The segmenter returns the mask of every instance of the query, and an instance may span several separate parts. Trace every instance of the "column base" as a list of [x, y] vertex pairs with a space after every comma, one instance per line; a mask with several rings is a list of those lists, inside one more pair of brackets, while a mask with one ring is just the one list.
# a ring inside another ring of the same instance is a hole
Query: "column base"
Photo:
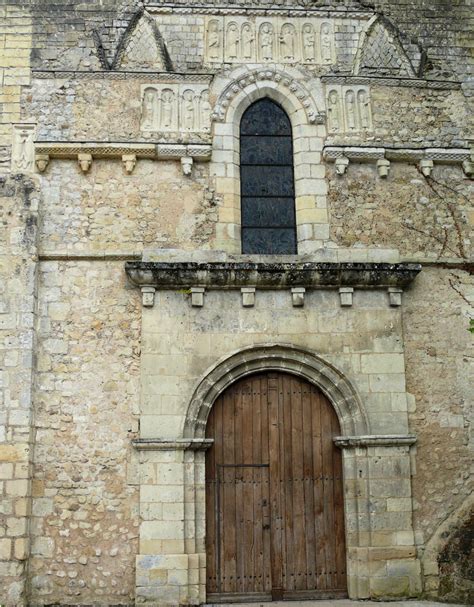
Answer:
[[152, 607], [175, 607], [179, 605], [199, 605], [205, 603], [205, 554], [183, 554], [167, 555], [137, 555], [136, 560], [136, 604]]

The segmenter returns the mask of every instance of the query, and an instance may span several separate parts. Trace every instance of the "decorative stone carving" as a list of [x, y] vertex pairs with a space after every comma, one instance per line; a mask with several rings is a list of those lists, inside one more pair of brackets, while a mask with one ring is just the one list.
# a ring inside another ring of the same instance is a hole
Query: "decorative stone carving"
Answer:
[[131, 174], [136, 166], [137, 158], [135, 154], [125, 154], [122, 156], [122, 160], [124, 165], [125, 170], [127, 174]]
[[83, 173], [88, 173], [92, 165], [92, 161], [93, 157], [90, 153], [79, 153], [78, 156], [78, 163], [80, 168]]
[[211, 63], [245, 63], [254, 60], [261, 62], [277, 62], [288, 63], [301, 62], [316, 65], [330, 65], [335, 63], [335, 42], [332, 22], [316, 18], [290, 18], [283, 21], [281, 17], [273, 16], [252, 18], [232, 17], [209, 17], [206, 28], [205, 61]]
[[47, 154], [36, 154], [35, 161], [37, 170], [41, 173], [45, 172], [50, 160], [50, 156]]
[[227, 27], [226, 35], [225, 44], [226, 57], [232, 60], [236, 60], [239, 55], [240, 41], [239, 28], [236, 22], [231, 22]]
[[332, 28], [330, 22], [322, 23], [321, 30], [321, 40], [320, 44], [321, 48], [321, 59], [323, 64], [330, 64], [334, 61], [334, 57], [333, 48], [334, 50]]
[[13, 124], [13, 131], [12, 160], [11, 162], [12, 171], [18, 173], [30, 173], [34, 171], [35, 164], [34, 143], [34, 139], [36, 124]]
[[295, 61], [296, 55], [296, 46], [297, 42], [296, 37], [296, 30], [293, 24], [286, 23], [281, 27], [280, 42], [280, 56], [283, 61]]
[[343, 156], [338, 158], [337, 158], [335, 162], [335, 167], [337, 175], [342, 176], [346, 173], [347, 170], [350, 163], [350, 161], [347, 157]]
[[242, 303], [243, 307], [254, 307], [255, 303], [256, 288], [252, 287], [244, 287], [242, 288], [241, 289], [242, 299]]
[[393, 26], [386, 20], [382, 18], [375, 18], [368, 23], [368, 28], [364, 35], [361, 47], [355, 62], [354, 74], [381, 75], [386, 75], [408, 77], [412, 77], [416, 76], [415, 71], [401, 43], [397, 32]]
[[379, 159], [377, 162], [377, 169], [378, 173], [381, 178], [387, 178], [389, 174], [390, 170], [390, 161], [386, 159]]
[[218, 19], [213, 19], [209, 21], [207, 28], [207, 55], [210, 61], [217, 61], [222, 60], [222, 54], [221, 31], [220, 23]]
[[250, 85], [257, 81], [263, 82], [268, 81], [275, 83], [283, 88], [287, 89], [298, 98], [310, 124], [320, 124], [324, 122], [325, 118], [324, 114], [318, 111], [314, 100], [311, 94], [304, 84], [295, 80], [288, 74], [274, 68], [267, 68], [265, 69], [256, 69], [245, 73], [230, 82], [222, 92], [217, 101], [211, 118], [215, 121], [224, 121], [227, 110], [233, 98], [243, 91]]
[[151, 286], [143, 286], [142, 288], [141, 286], [142, 298], [142, 303], [143, 307], [147, 307], [150, 308], [154, 306], [155, 292], [156, 291], [155, 287]]
[[330, 134], [353, 134], [373, 131], [372, 114], [370, 96], [370, 89], [366, 86], [357, 86], [351, 87], [335, 85], [330, 85], [327, 90], [327, 98], [328, 130]]
[[207, 85], [203, 84], [164, 84], [160, 85], [146, 86], [142, 88], [142, 109], [141, 130], [156, 132], [179, 132], [196, 133], [200, 132], [209, 133], [210, 129], [211, 105], [209, 101], [209, 91]]
[[303, 25], [302, 33], [303, 51], [303, 60], [311, 63], [315, 62], [316, 58], [316, 40], [314, 28], [311, 23], [307, 23]]
[[191, 175], [192, 171], [193, 163], [193, 158], [188, 156], [186, 156], [181, 158], [181, 162], [183, 173], [183, 174], [187, 176]]
[[274, 30], [272, 24], [267, 22], [260, 26], [259, 41], [260, 55], [260, 59], [264, 61], [268, 61], [273, 60], [274, 56], [273, 54], [274, 38]]
[[434, 166], [434, 164], [433, 160], [427, 159], [422, 159], [421, 161], [420, 159], [419, 167], [422, 173], [425, 177], [430, 177]]
[[242, 58], [245, 60], [251, 60], [254, 56], [254, 45], [255, 37], [253, 28], [252, 24], [247, 22], [242, 25], [241, 34], [241, 42]]

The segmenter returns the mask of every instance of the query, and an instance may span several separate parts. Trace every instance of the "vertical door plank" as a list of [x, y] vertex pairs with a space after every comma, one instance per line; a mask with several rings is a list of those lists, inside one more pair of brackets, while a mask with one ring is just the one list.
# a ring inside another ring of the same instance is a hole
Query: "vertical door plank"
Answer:
[[267, 393], [269, 428], [269, 453], [270, 475], [271, 519], [271, 541], [272, 545], [271, 554], [271, 566], [272, 570], [271, 577], [273, 589], [282, 587], [282, 557], [283, 553], [282, 544], [282, 533], [283, 531], [281, 521], [282, 514], [280, 480], [280, 466], [279, 462], [280, 456], [279, 388], [279, 378], [273, 374], [268, 374], [267, 381]]
[[314, 469], [312, 435], [312, 418], [311, 385], [307, 382], [302, 382], [302, 389], [303, 438], [303, 465], [305, 517], [305, 538], [306, 560], [306, 584], [305, 589], [310, 590], [316, 587], [317, 582], [316, 573], [316, 551], [314, 493]]

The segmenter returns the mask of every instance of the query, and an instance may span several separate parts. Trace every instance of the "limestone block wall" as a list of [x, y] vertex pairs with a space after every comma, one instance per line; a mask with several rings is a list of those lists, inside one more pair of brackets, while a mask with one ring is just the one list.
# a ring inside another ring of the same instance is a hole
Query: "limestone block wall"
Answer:
[[134, 562], [138, 547], [138, 478], [130, 442], [137, 435], [140, 340], [140, 308], [135, 294], [126, 284], [121, 262], [44, 262], [40, 265], [38, 298], [36, 420], [36, 442], [31, 521], [31, 555], [29, 563], [30, 599], [34, 604], [83, 603], [127, 604], [133, 601], [135, 581]]
[[330, 182], [328, 199], [332, 240], [344, 247], [384, 246], [388, 248], [397, 247], [402, 257], [420, 260], [467, 259], [472, 255], [474, 216], [471, 203], [473, 182], [465, 177], [460, 167], [436, 166], [430, 178], [425, 178], [415, 164], [400, 164], [392, 163], [390, 176], [387, 181], [377, 179], [375, 166], [365, 165], [351, 165], [344, 177], [337, 176], [333, 168], [327, 169]]
[[[468, 529], [472, 507], [473, 480], [470, 471], [472, 460], [472, 336], [468, 330], [474, 299], [474, 286], [471, 274], [461, 269], [446, 269], [426, 268], [405, 297], [404, 329], [407, 367], [407, 384], [409, 392], [415, 396], [416, 406], [409, 412], [410, 428], [418, 437], [416, 452], [416, 466], [413, 477], [415, 534], [423, 559], [426, 592], [435, 597], [439, 589], [439, 555], [445, 549], [450, 551], [451, 535], [464, 526]], [[454, 575], [441, 591], [441, 597], [452, 592], [457, 583]], [[465, 558], [459, 546], [456, 550], [461, 564]], [[465, 595], [458, 594], [458, 600], [465, 600]], [[427, 297], [427, 293], [436, 293], [435, 297]]]
[[31, 510], [31, 479], [34, 443], [33, 425], [34, 421], [33, 403], [35, 351], [36, 342], [35, 329], [37, 304], [36, 297], [37, 271], [37, 231], [39, 195], [35, 182], [21, 175], [15, 178], [3, 177], [0, 181], [0, 212], [3, 224], [0, 239], [0, 556], [1, 600], [13, 604], [20, 604], [26, 597], [26, 570], [29, 551], [29, 517]]
[[94, 162], [89, 173], [84, 176], [79, 167], [76, 159], [52, 161], [42, 179], [45, 195], [40, 233], [40, 247], [43, 254], [64, 254], [68, 252], [79, 254], [118, 253], [127, 256], [140, 255], [145, 247], [155, 246], [159, 243], [187, 248], [208, 247], [214, 231], [217, 211], [211, 190], [207, 187], [207, 165], [195, 164], [192, 178], [183, 178], [180, 162], [173, 161], [161, 162], [140, 159], [132, 175], [126, 174], [122, 162], [102, 159]]
[[[162, 446], [160, 451], [141, 451], [142, 487], [141, 491], [142, 519], [140, 530], [140, 552], [137, 558], [137, 597], [140, 602], [157, 601], [163, 604], [204, 601], [203, 588], [187, 578], [184, 587], [171, 580], [177, 569], [184, 577], [193, 575], [189, 554], [199, 558], [202, 580], [204, 575], [204, 514], [202, 497], [193, 479], [188, 486], [185, 475], [203, 474], [202, 460], [186, 462], [186, 456], [174, 443], [184, 435], [194, 390], [215, 363], [244, 348], [269, 343], [291, 344], [316, 353], [341, 371], [359, 393], [372, 435], [408, 434], [408, 409], [414, 405], [406, 391], [400, 308], [391, 308], [386, 291], [355, 290], [353, 307], [341, 308], [338, 291], [306, 291], [304, 308], [293, 308], [290, 291], [256, 291], [255, 307], [244, 308], [240, 291], [217, 291], [210, 289], [205, 292], [203, 307], [192, 307], [190, 293], [163, 291], [155, 293], [155, 307], [143, 311], [140, 438], [146, 442], [158, 439], [169, 446]], [[411, 467], [408, 447], [365, 447], [346, 450], [344, 456], [346, 515], [350, 596], [359, 598], [403, 595], [414, 596], [420, 592], [420, 568], [415, 548], [412, 524]], [[170, 491], [175, 501], [173, 508], [166, 508]], [[192, 493], [186, 498], [186, 486]], [[154, 559], [155, 554], [169, 555]], [[372, 510], [367, 510], [369, 496]], [[157, 576], [164, 581], [156, 585]]]

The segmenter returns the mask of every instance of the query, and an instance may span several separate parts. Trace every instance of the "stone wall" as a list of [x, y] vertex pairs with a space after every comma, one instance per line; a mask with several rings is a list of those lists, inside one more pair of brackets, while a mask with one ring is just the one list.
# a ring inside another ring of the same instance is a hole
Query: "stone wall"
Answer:
[[402, 258], [422, 260], [456, 259], [461, 260], [469, 259], [472, 254], [474, 216], [470, 200], [472, 196], [472, 181], [467, 179], [459, 168], [444, 166], [436, 167], [430, 178], [425, 178], [415, 164], [392, 164], [390, 176], [387, 181], [377, 179], [375, 166], [366, 165], [350, 166], [346, 175], [342, 178], [336, 175], [333, 170], [328, 170], [330, 182], [329, 194], [331, 237], [341, 247], [373, 247], [399, 248]]
[[[416, 433], [419, 443], [409, 459], [409, 447], [360, 446], [345, 454], [350, 490], [377, 491], [377, 521], [358, 514], [358, 496], [347, 494], [352, 596], [427, 596], [470, 601], [466, 539], [469, 532], [472, 444], [469, 412], [472, 337], [468, 330], [474, 299], [472, 276], [472, 183], [458, 158], [436, 163], [429, 178], [422, 175], [417, 161], [392, 162], [387, 180], [380, 179], [375, 163], [352, 161], [343, 177], [322, 160], [324, 145], [395, 148], [468, 147], [471, 136], [468, 81], [469, 2], [386, 0], [343, 2], [354, 10], [351, 19], [337, 21], [331, 57], [297, 67], [292, 59], [263, 83], [243, 87], [249, 100], [264, 92], [288, 101], [297, 134], [296, 176], [305, 184], [296, 204], [301, 250], [328, 261], [396, 261], [399, 257], [424, 263], [423, 272], [403, 297], [403, 311], [389, 307], [387, 292], [355, 291], [353, 307], [341, 308], [337, 291], [308, 291], [305, 308], [293, 308], [290, 291], [258, 291], [254, 308], [243, 308], [240, 292], [206, 292], [203, 309], [191, 306], [189, 289], [159, 293], [153, 310], [141, 308], [140, 295], [127, 281], [122, 262], [141, 258], [146, 249], [239, 249], [240, 204], [235, 123], [225, 117], [237, 80], [246, 74], [226, 52], [226, 64], [210, 61], [206, 46], [209, 15], [152, 11], [152, 2], [24, 0], [0, 5], [0, 216], [0, 602], [8, 604], [106, 604], [153, 600], [156, 586], [165, 585], [171, 601], [196, 602], [203, 598], [204, 545], [203, 528], [203, 454], [180, 449], [137, 453], [130, 444], [134, 438], [176, 438], [184, 430], [186, 408], [196, 384], [221, 355], [271, 339], [315, 351], [340, 368], [358, 388], [371, 415], [373, 432]], [[208, 86], [221, 114], [213, 128], [214, 152], [210, 164], [195, 162], [190, 175], [183, 175], [180, 159], [186, 142], [211, 143], [211, 130], [159, 134], [144, 124], [144, 95], [148, 84], [158, 90], [164, 81], [177, 91], [192, 81], [201, 92]], [[355, 65], [362, 34], [374, 7], [397, 26], [397, 41], [412, 58], [425, 47], [424, 76], [433, 82], [343, 78]], [[167, 159], [140, 158], [129, 175], [121, 153], [94, 159], [89, 171], [82, 171], [75, 152], [61, 151], [39, 175], [34, 166], [33, 140], [170, 144]], [[366, 92], [372, 102], [364, 130], [327, 134], [325, 108], [331, 88]], [[251, 8], [322, 6], [322, 2], [240, 0], [235, 6]], [[161, 74], [169, 61], [191, 75]], [[153, 69], [153, 75], [110, 71], [111, 67], [127, 70]], [[337, 60], [339, 72], [326, 78], [330, 58]], [[153, 33], [154, 22], [169, 52], [168, 58]], [[153, 16], [138, 22], [144, 4]], [[152, 41], [151, 55], [139, 42]], [[186, 10], [189, 0], [179, 0], [175, 4]], [[84, 76], [70, 70], [98, 71]], [[323, 5], [341, 9], [336, 0]]]
[[52, 262], [41, 262], [38, 297], [39, 307], [38, 328], [36, 412], [36, 442], [31, 529], [31, 555], [29, 569], [32, 601], [36, 604], [87, 602], [131, 603], [134, 595], [134, 561], [138, 546], [138, 481], [130, 444], [139, 429], [137, 421], [140, 343], [140, 318], [137, 298], [127, 285], [120, 262], [97, 263], [91, 262]]

